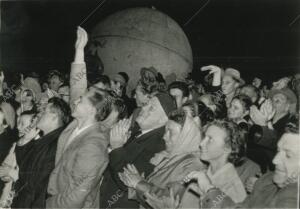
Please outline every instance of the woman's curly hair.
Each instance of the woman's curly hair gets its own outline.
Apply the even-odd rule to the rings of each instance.
[[[225,146],[227,146],[231,148],[231,152],[228,157],[228,161],[234,165],[239,166],[243,163],[244,157],[246,153],[246,146],[244,134],[237,124],[234,123],[226,120],[214,120],[208,124],[206,128],[213,125],[218,127],[225,131],[227,133],[227,137],[225,139]]]

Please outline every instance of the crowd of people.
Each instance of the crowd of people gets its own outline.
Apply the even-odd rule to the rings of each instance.
[[[173,208],[299,208],[300,141],[299,134],[299,113],[300,73],[274,81],[269,89],[260,78],[255,78],[252,83],[246,83],[237,69],[231,68],[223,69],[214,65],[204,66],[200,70],[207,73],[200,84],[188,78],[167,83],[157,68],[146,66],[140,70],[139,80],[133,92],[127,92],[127,86],[130,78],[125,71],[109,77],[105,75],[89,76],[85,58],[85,47],[88,41],[88,36],[84,28],[78,27],[74,58],[69,75],[56,70],[50,71],[46,81],[42,82],[35,71],[25,76],[20,74],[18,82],[9,85],[2,70],[0,76],[0,93],[1,97],[0,110],[0,208],[152,208],[156,209]]]

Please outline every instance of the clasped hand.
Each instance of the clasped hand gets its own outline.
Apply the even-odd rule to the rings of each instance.
[[[138,171],[135,166],[131,164],[127,164],[127,167],[124,167],[124,172],[122,173],[118,173],[120,180],[128,187],[132,188],[136,188],[137,184],[141,181],[144,180],[144,174],[140,175]]]
[[[129,129],[131,124],[131,120],[129,119],[123,119],[113,126],[111,130],[110,131],[110,144],[112,149],[115,149],[123,146],[127,141],[130,135],[130,133]]]

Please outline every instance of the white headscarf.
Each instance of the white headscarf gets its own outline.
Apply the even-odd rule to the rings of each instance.
[[[175,145],[174,148],[171,152],[163,151],[156,154],[155,155],[150,161],[150,163],[154,165],[158,165],[163,159],[167,158],[169,159],[175,156],[180,155],[188,154],[192,153],[199,152],[199,147],[201,140],[201,132],[199,127],[193,118],[186,116],[185,122],[183,126],[179,136],[178,137]]]

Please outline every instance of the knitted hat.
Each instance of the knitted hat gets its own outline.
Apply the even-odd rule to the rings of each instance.
[[[157,97],[159,101],[167,116],[169,115],[169,113],[177,109],[176,103],[173,97],[170,95],[166,93],[165,93],[160,92],[156,94],[155,97]]]
[[[11,129],[14,129],[15,125],[15,111],[13,107],[8,103],[4,102],[3,101],[0,105],[0,109],[1,108],[5,119],[7,123]]]

